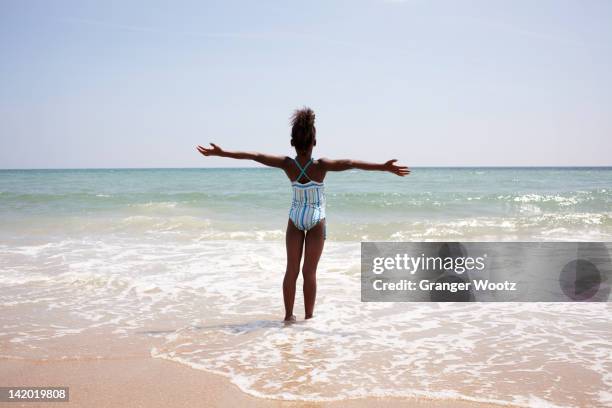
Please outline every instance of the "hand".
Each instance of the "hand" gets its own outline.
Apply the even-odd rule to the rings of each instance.
[[[220,156],[223,154],[223,150],[220,147],[213,143],[209,144],[213,147],[211,148],[204,147],[198,144],[197,149],[202,155],[207,156]]]
[[[393,159],[388,161],[384,164],[385,171],[388,171],[402,177],[411,173],[407,166],[400,166],[396,165],[397,159]]]

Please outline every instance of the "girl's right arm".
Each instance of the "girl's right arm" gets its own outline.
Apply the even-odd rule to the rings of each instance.
[[[216,156],[237,159],[244,159],[256,161],[269,167],[286,168],[286,157],[254,152],[233,152],[224,150],[214,143],[210,143],[212,148],[205,147],[198,145],[197,149],[203,156]]]
[[[379,171],[387,171],[395,174],[399,176],[404,176],[410,174],[410,171],[407,166],[399,166],[394,163],[398,160],[396,159],[389,160],[384,163],[375,163],[352,160],[349,159],[345,160],[332,160],[323,158],[318,160],[326,171],[343,171],[351,169],[357,169]]]

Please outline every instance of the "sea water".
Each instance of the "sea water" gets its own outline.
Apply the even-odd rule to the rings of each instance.
[[[386,173],[351,171],[327,175],[327,239],[318,272],[318,292],[315,319],[287,326],[279,322],[283,315],[281,287],[285,264],[284,234],[291,195],[289,182],[279,169],[218,169],[2,170],[0,181],[0,358],[52,358],[93,355],[96,351],[78,347],[56,354],[55,342],[101,332],[119,343],[138,337],[152,338],[149,354],[226,376],[248,394],[271,398],[305,400],[327,400],[374,396],[424,396],[434,398],[455,398],[530,406],[612,406],[612,308],[607,304],[502,304],[360,303],[360,241],[612,241],[612,168],[417,168],[405,179]],[[295,312],[299,315],[304,302],[298,289]]]

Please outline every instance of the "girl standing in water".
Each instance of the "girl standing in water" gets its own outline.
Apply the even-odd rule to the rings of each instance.
[[[302,254],[304,258],[302,272],[304,281],[303,288],[305,307],[305,319],[312,318],[316,295],[316,270],[323,248],[326,236],[324,179],[328,171],[342,171],[352,169],[387,171],[400,176],[408,175],[411,171],[405,166],[398,166],[395,159],[381,164],[350,160],[333,160],[322,158],[317,160],[312,157],[312,152],[316,142],[315,113],[309,108],[304,108],[295,111],[291,118],[291,144],[296,150],[296,158],[258,153],[225,151],[213,142],[210,148],[197,145],[197,150],[203,155],[253,160],[268,166],[283,169],[291,182],[293,193],[286,233],[287,266],[283,283],[283,293],[285,309],[285,321],[296,321],[293,311],[297,279],[299,274]]]

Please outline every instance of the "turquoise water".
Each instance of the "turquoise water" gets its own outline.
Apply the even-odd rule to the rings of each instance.
[[[150,355],[223,375],[245,392],[260,397],[294,400],[332,400],[372,396],[401,396],[462,399],[530,406],[612,406],[612,310],[609,303],[501,304],[367,303],[360,302],[360,240],[612,240],[612,169],[573,169],[415,168],[409,177],[354,171],[330,174],[326,179],[328,236],[317,273],[318,293],[314,319],[284,327],[281,287],[285,266],[284,234],[291,196],[290,183],[280,170],[262,169],[33,170],[0,170],[0,358],[50,360],[116,358],[143,341]],[[297,290],[296,315],[303,306],[302,292]],[[104,339],[104,345],[85,346],[93,339]]]
[[[505,240],[528,239],[606,240],[612,238],[612,168],[415,168],[409,177],[400,178],[390,174],[356,171],[329,174],[326,180],[328,203],[328,233],[331,240],[357,241],[362,240],[487,239]],[[271,169],[221,169],[0,170],[0,220],[4,224],[3,239],[30,238],[33,231],[38,234],[139,233],[152,234],[171,231],[186,237],[205,239],[231,238],[231,233],[257,234],[265,239],[280,239],[278,232],[285,229],[290,196],[289,183],[282,171]]]

